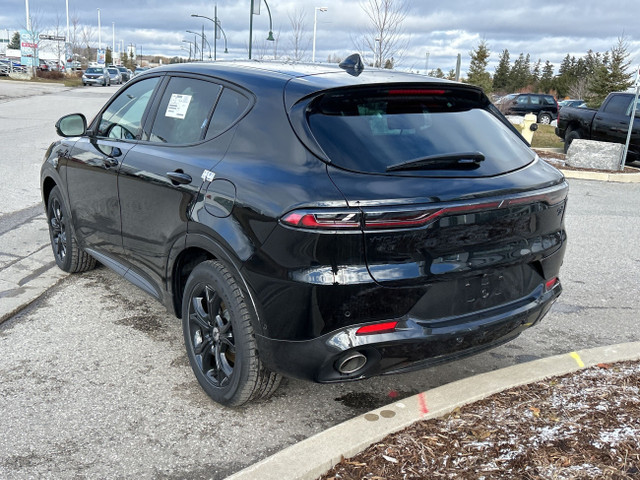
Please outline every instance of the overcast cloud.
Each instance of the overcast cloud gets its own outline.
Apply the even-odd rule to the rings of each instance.
[[[522,52],[531,54],[531,62],[550,60],[557,67],[567,53],[580,57],[590,49],[601,52],[609,50],[623,34],[627,41],[633,68],[640,62],[640,35],[637,24],[640,13],[640,1],[624,0],[610,4],[601,0],[583,0],[567,3],[556,0],[519,1],[495,0],[488,2],[457,0],[435,2],[408,0],[409,12],[404,24],[407,47],[398,67],[424,72],[428,58],[428,70],[439,67],[446,72],[455,67],[456,55],[461,53],[463,70],[468,67],[469,53],[483,38],[488,43],[491,53],[489,71],[493,73],[500,52],[508,48],[512,61]],[[80,23],[94,26],[94,46],[97,45],[97,8],[101,9],[102,37],[103,47],[112,44],[112,21],[115,25],[116,44],[135,44],[144,56],[154,54],[187,56],[185,40],[195,39],[186,30],[201,30],[203,21],[189,15],[198,14],[213,17],[214,2],[187,1],[179,3],[144,0],[131,1],[113,0],[106,2],[69,0],[70,15],[78,18]],[[312,3],[296,1],[269,0],[273,18],[274,34],[278,39],[278,54],[285,55],[291,50],[291,27],[289,16],[300,10],[304,11],[308,44],[307,59],[311,58],[311,42],[315,6],[327,6],[328,12],[318,13],[316,61],[325,61],[330,54],[344,57],[356,50],[355,43],[370,24],[358,0],[324,0]],[[218,59],[247,58],[249,30],[249,1],[218,0],[218,18],[228,38],[229,54],[223,54],[222,39],[218,46]],[[53,32],[59,23],[62,34],[66,28],[65,0],[29,0],[30,13],[41,32]],[[25,0],[3,0],[0,12],[0,37],[25,27]],[[254,58],[262,55],[273,57],[273,44],[265,42],[269,27],[269,19],[263,2],[261,15],[254,17]],[[205,32],[212,36],[212,22],[204,20]]]

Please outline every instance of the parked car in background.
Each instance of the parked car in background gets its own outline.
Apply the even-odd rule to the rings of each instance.
[[[110,79],[110,83],[113,84],[122,84],[123,80],[120,72],[118,68],[114,67],[108,67],[107,69]]]
[[[558,103],[558,107],[561,108],[568,106],[570,107],[574,107],[578,108],[586,106],[586,102],[584,100],[576,99],[566,99],[559,102]]]
[[[118,66],[114,67],[117,68],[120,73],[122,79],[122,83],[125,83],[131,79],[131,77],[130,70],[123,66]]]
[[[136,67],[134,72],[133,75],[136,76],[150,69],[147,67]]]
[[[358,380],[372,376],[409,371],[476,353],[511,340],[543,318],[562,291],[558,276],[566,245],[564,218],[568,185],[560,172],[540,159],[478,87],[396,71],[365,68],[358,54],[337,66],[246,61],[168,65],[138,75],[110,99],[88,126],[83,114],[66,115],[55,125],[62,138],[49,147],[40,175],[55,262],[66,272],[90,270],[98,260],[165,304],[181,320],[187,356],[200,386],[217,402],[233,407],[274,393],[282,375],[326,383]]]
[[[0,76],[7,76],[11,73],[25,73],[27,68],[27,67],[19,63],[3,57],[0,61]]]
[[[564,140],[564,150],[567,151],[573,140],[583,139],[625,144],[627,139],[634,97],[633,93],[615,92],[609,94],[598,110],[584,107],[563,107],[560,112],[555,132],[557,136]],[[640,159],[640,108],[636,108],[628,154],[625,162],[631,162]]]
[[[537,122],[543,124],[549,124],[558,117],[558,105],[554,96],[546,94],[523,93],[521,94],[511,94],[506,96],[499,100],[496,104],[502,113],[506,115],[524,115],[531,113],[535,114],[537,118]]]
[[[110,77],[109,73],[106,68],[102,67],[91,66],[86,69],[82,76],[82,82],[84,86],[96,84],[105,86],[110,85]]]

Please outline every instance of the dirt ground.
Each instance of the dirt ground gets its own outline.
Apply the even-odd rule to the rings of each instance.
[[[321,480],[394,480],[441,479],[595,479],[640,480],[640,362],[625,362],[611,365],[603,364],[571,374],[505,391],[459,409],[442,418],[419,422],[400,432],[387,437],[353,458],[345,459],[324,476]]]

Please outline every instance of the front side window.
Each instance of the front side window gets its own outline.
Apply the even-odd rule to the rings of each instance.
[[[154,123],[151,130],[150,141],[172,144],[189,144],[203,140],[209,126],[209,120],[222,88],[219,84],[193,78],[179,77],[172,77],[161,99]]]
[[[143,116],[155,88],[159,81],[159,77],[152,77],[136,83],[125,90],[115,99],[103,113],[98,124],[96,135],[102,137],[131,140],[137,139],[141,129]]]

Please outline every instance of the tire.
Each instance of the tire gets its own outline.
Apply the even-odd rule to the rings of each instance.
[[[187,281],[183,295],[182,318],[184,340],[188,358],[195,375],[203,390],[217,403],[231,407],[237,407],[257,398],[268,398],[277,388],[282,377],[266,369],[259,360],[250,314],[245,298],[236,281],[229,271],[220,261],[205,261],[198,265],[192,272]]]
[[[538,123],[548,125],[551,123],[552,119],[551,115],[547,113],[541,113],[538,117]]]
[[[47,204],[47,214],[51,244],[57,266],[64,271],[71,273],[76,273],[90,270],[94,268],[96,264],[96,260],[84,251],[80,249],[74,236],[72,227],[70,223],[70,217],[63,201],[61,193],[57,185],[50,193]]]
[[[579,131],[577,130],[570,130],[565,133],[564,152],[567,153],[570,146],[573,141],[573,140],[580,139],[582,138]]]

